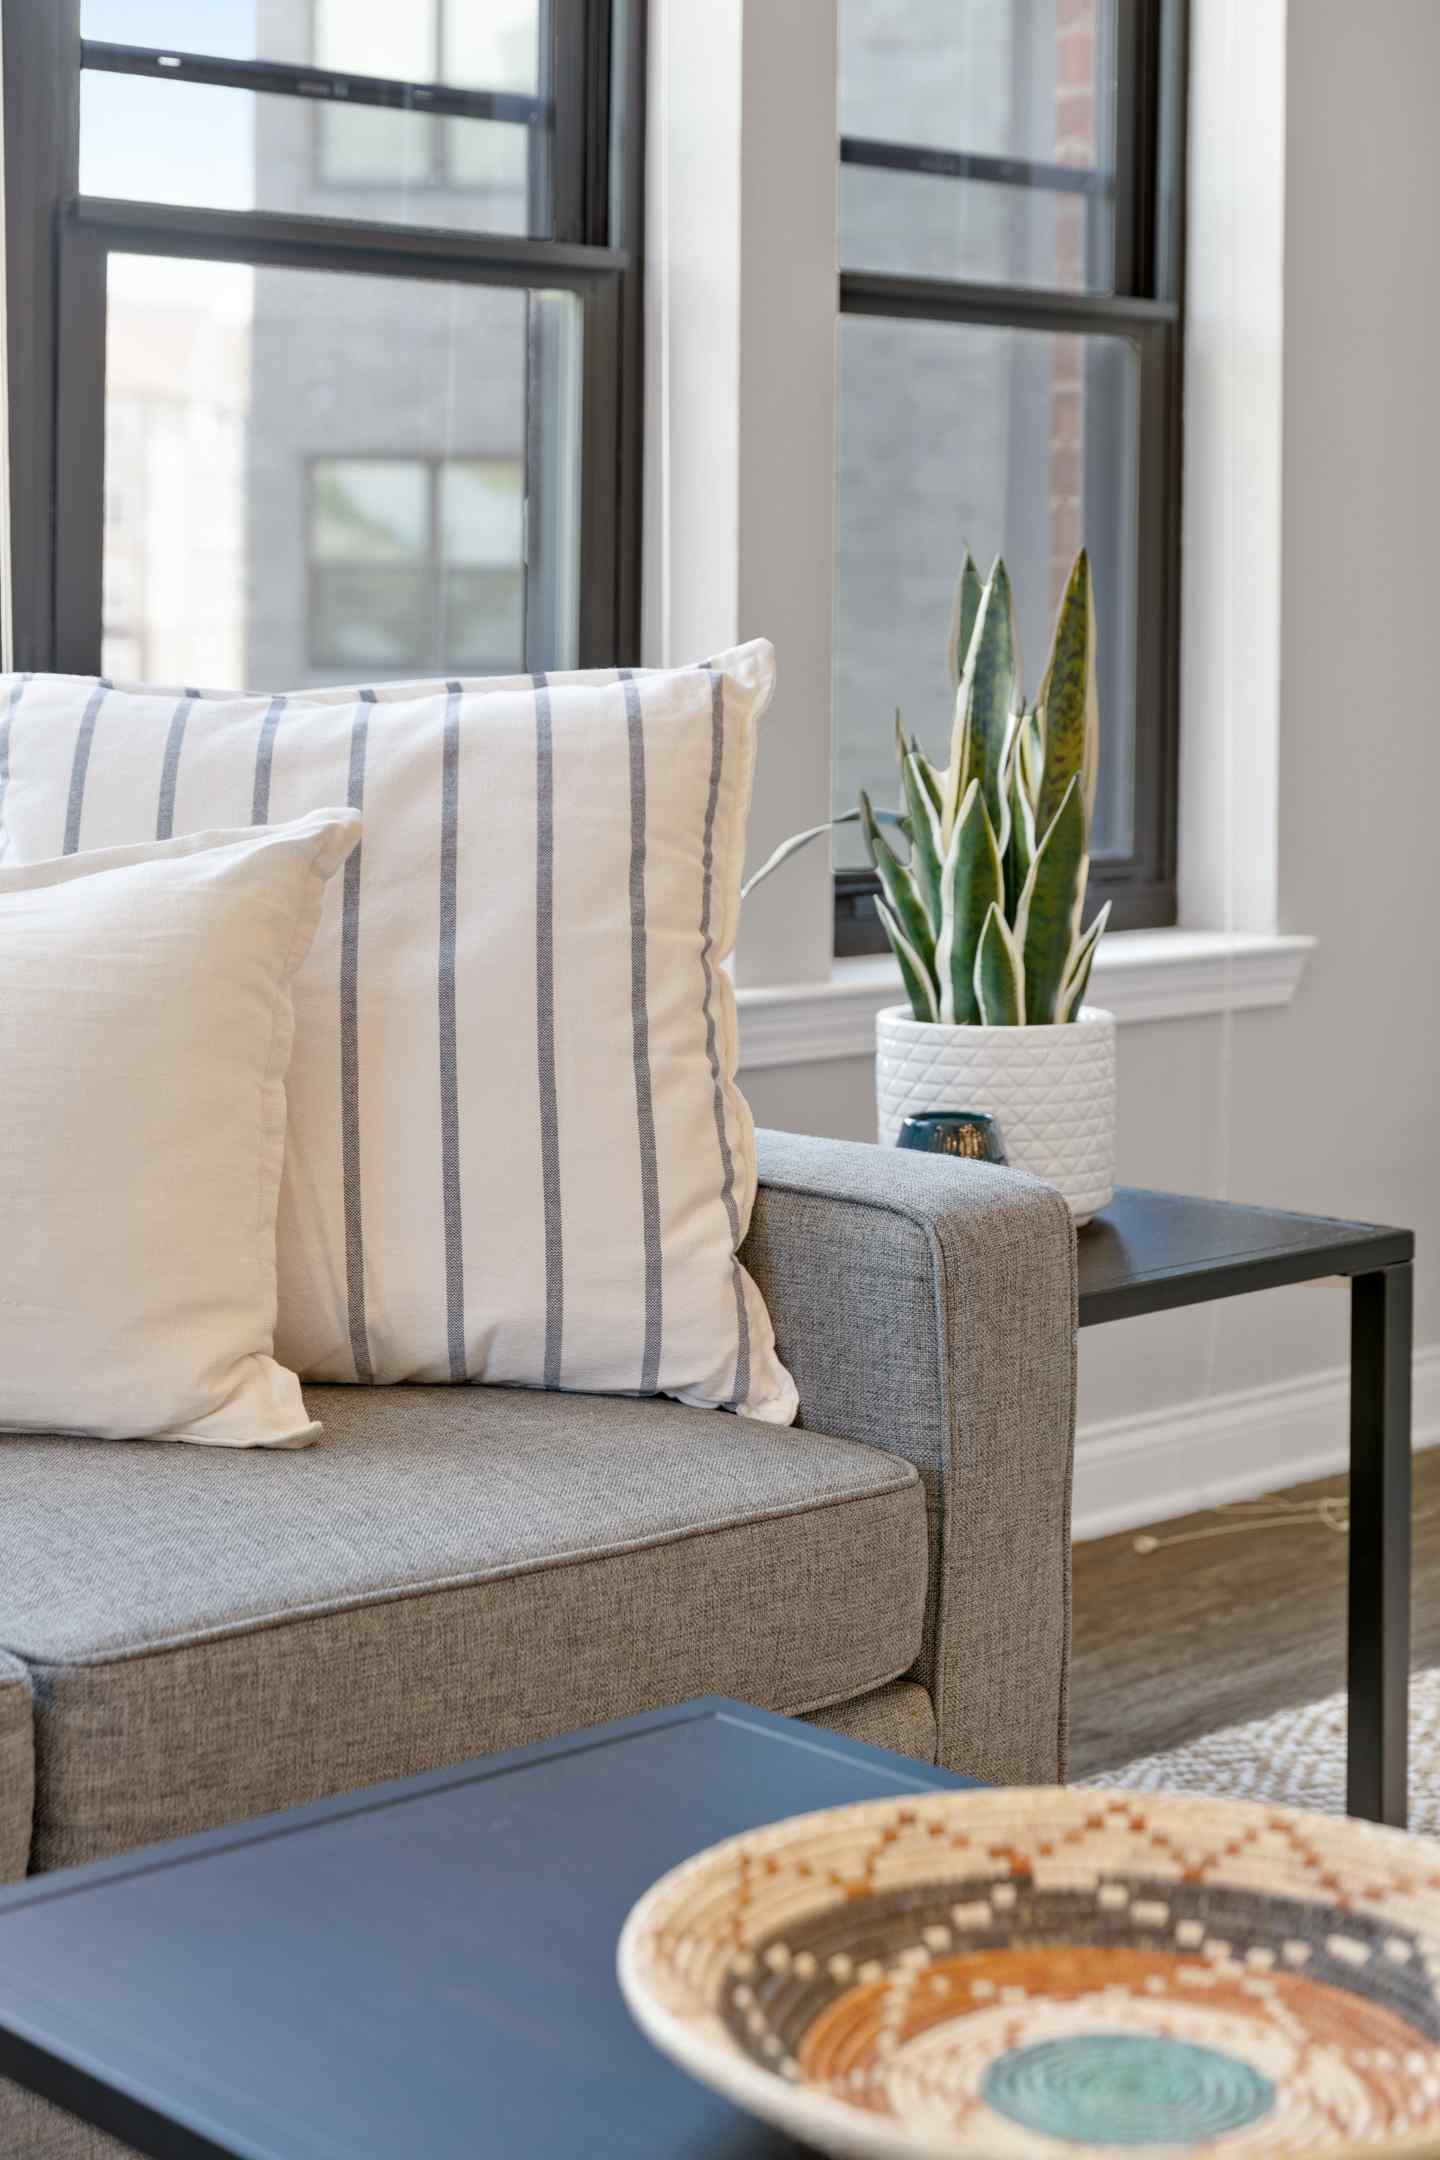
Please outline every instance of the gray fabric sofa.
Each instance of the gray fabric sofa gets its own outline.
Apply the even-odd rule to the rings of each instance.
[[[674,1404],[480,1388],[312,1389],[324,1440],[300,1454],[118,1445],[55,1437],[0,1437],[0,1880],[72,1863],[708,1691],[734,1695],[995,1781],[1050,1782],[1063,1774],[1069,1643],[1069,1513],[1074,1410],[1075,1258],[1069,1210],[1053,1191],[1013,1172],[855,1145],[761,1134],[761,1188],[746,1251],[800,1390],[801,1424],[788,1431]],[[0,2084],[0,2154],[76,2160],[122,2149]]]

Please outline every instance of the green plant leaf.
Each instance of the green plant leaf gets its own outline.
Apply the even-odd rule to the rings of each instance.
[[[1035,834],[1033,810],[1022,781],[1023,734],[1016,738],[1010,765],[1009,794],[1010,821],[1004,858],[1005,886],[1005,911],[1008,921],[1016,918],[1020,900],[1035,854]]]
[[[911,869],[914,875],[918,894],[927,915],[933,937],[938,935],[941,916],[940,885],[942,860],[940,808],[937,800],[938,782],[923,755],[912,751],[905,761],[903,776],[907,812],[911,830]]]
[[[1043,716],[1044,761],[1036,807],[1036,831],[1043,834],[1055,819],[1072,777],[1081,776],[1081,804],[1087,833],[1093,807],[1098,758],[1099,727],[1095,627],[1088,554],[1083,549],[1076,557],[1057,614],[1050,658],[1037,704]]]
[[[1005,779],[1007,753],[1015,728],[1015,709],[1018,699],[1019,657],[1011,589],[1003,559],[997,558],[982,595],[966,663],[957,694],[951,767],[946,795],[947,821],[941,828],[947,846],[963,794],[972,779],[979,781],[993,829],[1003,849],[1007,835],[1008,807]]]
[[[950,680],[953,688],[958,688],[965,667],[983,590],[977,567],[967,545],[953,600],[947,645]]]
[[[1019,1026],[1025,1024],[1026,1012],[1024,967],[1015,938],[998,905],[992,905],[983,923],[974,961],[974,991],[981,1024],[989,1026]]]
[[[1096,949],[1109,918],[1112,903],[1106,902],[1089,928],[1078,941],[1068,967],[1056,1009],[1056,1023],[1069,1023],[1077,1019],[1084,1000]]]
[[[933,965],[934,937],[912,868],[900,861],[881,833],[867,791],[860,792],[860,815],[868,852],[891,910],[907,940],[914,948],[927,969]]]
[[[775,849],[770,856],[743,884],[741,890],[742,901],[755,889],[786,862],[814,841],[840,826],[861,822],[861,811],[856,809],[790,836]],[[873,814],[879,823],[903,829],[905,821],[896,813],[882,810]]]
[[[1003,870],[999,849],[978,779],[967,790],[942,869],[940,929],[935,948],[935,975],[940,997],[940,1020],[959,1025],[972,1024],[979,1016],[974,977],[976,949],[987,911],[1003,902]]]
[[[876,909],[896,957],[914,1016],[917,1020],[933,1022],[939,1018],[933,979],[919,954],[906,938],[899,924],[883,900],[877,896]]]
[[[1056,1006],[1076,940],[1088,872],[1085,819],[1081,796],[1081,775],[1075,773],[1055,818],[1041,839],[1023,889],[1015,923],[1015,935],[1023,959],[1027,1024],[1050,1024],[1056,1019]]]
[[[948,774],[934,765],[924,750],[918,738],[912,734],[910,738],[910,755],[914,762],[916,780],[933,811],[936,822],[937,863],[940,855],[939,833],[943,820],[945,796]]]
[[[944,775],[935,768],[920,745],[918,739],[911,737],[910,754],[915,762],[917,775],[937,817],[943,815]]]
[[[1017,732],[1015,758],[1022,789],[1033,813],[1038,796],[1043,770],[1044,748],[1041,716],[1037,707],[1032,706],[1026,713]]]
[[[941,809],[943,838],[946,842],[972,777],[967,692],[963,681],[954,699],[948,766],[938,774],[942,795]]]

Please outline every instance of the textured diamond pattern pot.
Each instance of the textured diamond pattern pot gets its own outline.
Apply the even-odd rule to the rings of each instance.
[[[906,1007],[892,1007],[877,1014],[877,1099],[880,1142],[894,1146],[905,1116],[947,1109],[983,1109],[997,1118],[1009,1163],[1058,1186],[1080,1224],[1106,1205],[1113,1192],[1115,1116],[1114,1016],[1087,1006],[1074,1024],[1015,1027],[954,1026],[915,1021]]]

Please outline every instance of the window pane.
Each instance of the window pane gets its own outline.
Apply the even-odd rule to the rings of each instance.
[[[197,0],[81,0],[81,34],[86,39],[244,59],[262,58],[420,82],[436,80],[436,0],[335,0]]]
[[[253,58],[261,55],[257,40],[257,0],[206,0],[202,10],[191,0],[81,0],[81,34],[85,39],[183,51],[202,51],[210,55],[231,58]],[[267,52],[264,57],[297,58],[296,52]]]
[[[424,559],[430,550],[429,468],[419,461],[319,459],[312,469],[311,550],[313,560],[380,563]]]
[[[81,193],[200,207],[264,210],[492,232],[540,234],[544,132],[522,122],[480,120],[378,107],[320,105],[303,98],[88,70],[81,74]],[[531,149],[537,150],[532,224]]]
[[[428,189],[436,177],[436,121],[432,115],[397,112],[383,107],[321,106],[304,115],[305,123],[314,125],[315,183],[327,192],[350,187],[394,191],[399,203],[392,213],[398,221],[418,223],[426,221],[411,205],[412,191]],[[286,116],[278,109],[272,117],[282,127]],[[369,214],[386,215],[383,206],[376,206]]]
[[[433,657],[427,578],[423,570],[373,570],[350,566],[326,566],[317,571],[312,582],[312,611],[309,629],[309,656],[313,663],[332,666],[345,675],[424,669]]]
[[[536,94],[539,77],[539,0],[488,0],[478,7],[473,0],[443,0],[442,80],[455,85]]]
[[[454,565],[508,568],[520,564],[523,554],[524,472],[519,461],[455,461],[441,471],[441,504],[443,547],[446,560]]]
[[[573,296],[394,278],[113,256],[110,263],[106,402],[105,665],[133,678],[279,689],[366,674],[453,672],[479,655],[498,669],[574,666],[579,542],[573,515],[552,517],[544,528],[543,562],[520,563],[521,491],[528,441],[539,442],[532,479],[541,499],[563,507],[578,497],[580,305]]]
[[[954,582],[967,542],[984,570],[1003,552],[1015,592],[1025,695],[1033,698],[1045,665],[1056,604],[1074,554],[1083,542],[1091,551],[1098,615],[1102,747],[1092,853],[1125,854],[1131,845],[1135,625],[1137,360],[1125,339],[847,316],[841,317],[834,785],[835,810],[852,809],[861,785],[886,805],[895,797],[894,710],[939,763],[947,758],[952,702],[944,648]],[[847,830],[836,861],[854,867],[866,858]]]
[[[452,199],[456,190],[492,203],[493,229],[505,228],[524,232],[532,131],[513,124],[480,122],[460,117],[442,117],[438,122],[443,182]]]
[[[177,0],[81,0],[81,35],[87,39],[232,58],[280,60],[418,83],[440,81],[459,86],[534,95],[538,89],[543,0],[379,0],[313,0],[313,13],[306,0]]]
[[[524,581],[519,567],[506,571],[450,571],[446,581],[446,644],[456,666],[473,673],[506,672],[516,667],[511,656],[521,641],[523,629]]]
[[[980,161],[979,171],[963,176],[842,165],[840,190],[841,259],[845,266],[1072,289],[1108,289],[1113,281],[1115,0],[922,0],[900,9],[889,0],[841,0],[840,132],[866,143],[965,155]]]
[[[436,0],[407,0],[399,7],[391,0],[314,0],[314,65],[343,71],[424,83],[436,80]]]
[[[256,99],[248,93],[204,85],[186,85],[83,70],[80,79],[80,190],[82,194],[233,210],[256,208]]]

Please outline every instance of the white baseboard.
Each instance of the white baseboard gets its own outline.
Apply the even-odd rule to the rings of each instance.
[[[1343,1470],[1348,1460],[1348,1369],[1336,1368],[1299,1379],[1218,1395],[1155,1414],[1139,1414],[1081,1426],[1076,1441],[1074,1536],[1080,1542]],[[1416,1449],[1440,1444],[1440,1344],[1417,1350],[1413,1368],[1413,1434]]]

